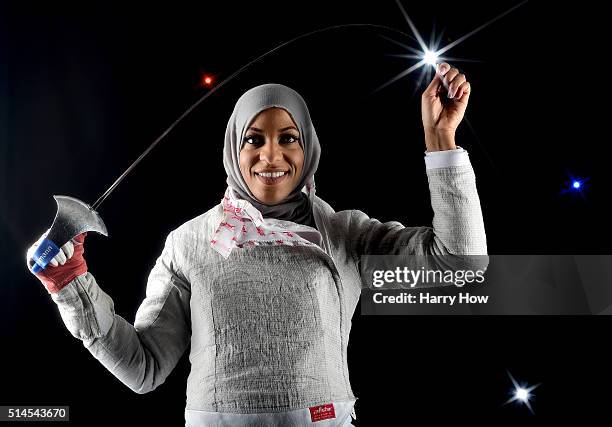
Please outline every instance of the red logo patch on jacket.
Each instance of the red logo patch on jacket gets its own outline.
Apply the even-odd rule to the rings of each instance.
[[[327,419],[335,418],[335,412],[333,404],[329,403],[330,404],[318,405],[320,406],[310,407],[309,409],[311,417],[311,421],[314,422],[321,421]]]

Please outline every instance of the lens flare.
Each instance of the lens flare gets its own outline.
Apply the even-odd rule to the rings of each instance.
[[[529,399],[529,393],[527,389],[521,388],[519,386],[519,388],[515,390],[515,397],[523,402],[527,402]]]
[[[511,392],[512,397],[505,402],[504,405],[513,402],[517,402],[525,405],[533,415],[534,412],[532,407],[530,401],[533,397],[532,391],[541,384],[532,385],[534,386],[521,385],[516,381],[512,375],[508,371],[508,376],[509,376],[513,385],[513,389]]]
[[[477,60],[445,56],[441,56],[448,51],[491,24],[505,16],[527,2],[527,0],[525,0],[486,22],[470,32],[460,37],[454,41],[444,46],[440,47],[441,35],[436,36],[434,28],[429,45],[419,32],[416,26],[402,5],[400,0],[395,0],[413,34],[419,46],[418,48],[408,46],[403,43],[384,37],[386,39],[404,48],[410,53],[391,55],[403,58],[414,59],[418,59],[419,61],[375,89],[372,93],[377,92],[398,80],[407,76],[418,69],[426,65],[431,65],[434,69],[438,63],[443,61],[464,62],[481,62]],[[424,78],[430,79],[431,67],[424,67],[421,71],[421,75],[419,79],[418,87]]]
[[[423,56],[423,60],[426,64],[434,66],[437,64],[438,56],[436,53],[426,49]]]
[[[212,86],[214,83],[214,79],[211,75],[205,74],[203,74],[201,80],[202,86],[207,87],[212,87]]]

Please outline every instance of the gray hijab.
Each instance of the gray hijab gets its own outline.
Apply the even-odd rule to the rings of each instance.
[[[281,84],[264,84],[253,88],[244,93],[238,100],[227,125],[223,155],[223,162],[227,177],[226,182],[234,191],[238,197],[248,201],[259,210],[264,218],[274,218],[314,226],[312,210],[312,202],[303,190],[306,183],[316,172],[320,156],[320,145],[305,102],[301,96],[294,90]],[[293,119],[299,129],[300,137],[300,144],[304,152],[304,164],[299,182],[286,199],[275,205],[268,205],[260,203],[249,189],[242,175],[239,165],[239,159],[245,133],[252,120],[262,111],[273,106],[285,109]]]

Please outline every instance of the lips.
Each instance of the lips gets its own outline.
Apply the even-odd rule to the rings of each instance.
[[[256,178],[257,179],[265,185],[277,185],[286,180],[289,175],[288,171],[279,177],[269,177],[263,176],[256,172],[255,174]],[[262,173],[275,172],[282,172],[280,171],[261,171]]]

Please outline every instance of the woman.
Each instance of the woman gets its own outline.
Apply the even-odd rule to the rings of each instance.
[[[269,84],[253,88],[239,98],[227,126],[223,158],[228,187],[220,204],[172,231],[148,279],[146,297],[139,309],[133,326],[114,312],[112,299],[99,287],[83,260],[83,234],[66,244],[49,269],[37,274],[57,304],[66,326],[104,366],[136,393],[147,393],[162,384],[190,343],[191,372],[187,384],[186,426],[312,425],[348,426],[356,399],[349,384],[347,349],[351,320],[362,286],[359,258],[365,254],[486,254],[486,240],[474,174],[466,151],[454,145],[454,132],[463,117],[471,89],[464,75],[443,63],[421,98],[427,152],[425,157],[434,213],[433,227],[405,227],[396,221],[381,223],[358,210],[336,212],[315,194],[314,177],[319,160],[320,146],[304,100],[297,92],[283,85]]]

